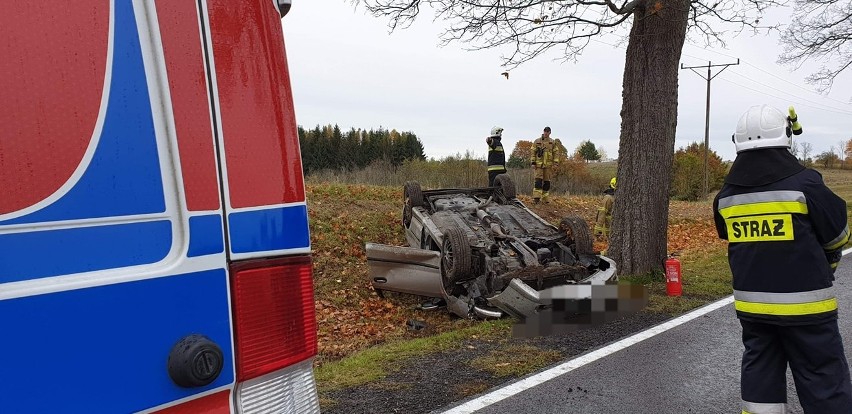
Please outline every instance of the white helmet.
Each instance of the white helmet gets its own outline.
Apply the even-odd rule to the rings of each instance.
[[[791,136],[788,132],[788,118],[781,111],[768,105],[757,105],[749,108],[740,118],[735,133],[732,137],[737,153],[748,150],[767,148],[789,148],[792,143]]]
[[[498,126],[494,126],[491,130],[491,136],[501,136],[503,131],[503,128]]]

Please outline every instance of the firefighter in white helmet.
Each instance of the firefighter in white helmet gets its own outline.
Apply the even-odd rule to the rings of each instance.
[[[801,127],[792,106],[786,115],[776,108],[762,105],[751,107],[740,119],[732,139],[738,154],[713,205],[715,224],[720,237],[729,241],[728,256],[733,278],[735,309],[742,326],[743,353],[741,376],[742,413],[786,413],[786,371],[788,363],[792,371],[798,396],[805,413],[849,413],[852,408],[852,389],[849,371],[837,322],[837,302],[833,289],[834,272],[841,257],[841,248],[849,241],[846,202],[826,187],[819,173],[801,165],[790,151],[792,135],[801,133]]]
[[[501,142],[503,129],[502,127],[496,126],[491,129],[491,135],[485,139],[488,146],[487,170],[488,172],[488,183],[489,187],[494,185],[494,181],[497,175],[506,173],[505,153]]]

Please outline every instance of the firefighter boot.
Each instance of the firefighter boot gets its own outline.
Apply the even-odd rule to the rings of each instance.
[[[533,196],[533,200],[534,204],[539,204],[543,192],[542,187],[543,181],[542,179],[537,177],[534,182]],[[538,172],[540,169],[536,171],[538,175]]]
[[[551,187],[551,182],[548,180],[543,180],[542,191],[542,200],[545,204],[549,204],[549,191]]]

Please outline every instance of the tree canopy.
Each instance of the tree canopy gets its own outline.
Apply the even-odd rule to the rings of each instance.
[[[576,153],[583,159],[587,161],[597,161],[601,159],[601,156],[596,147],[590,140],[585,140],[580,143],[576,149]]]
[[[512,168],[528,168],[531,164],[530,158],[533,142],[526,140],[518,140],[507,161],[507,167]]]

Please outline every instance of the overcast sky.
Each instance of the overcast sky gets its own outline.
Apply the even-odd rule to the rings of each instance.
[[[439,158],[468,151],[484,159],[486,152],[484,140],[493,125],[504,127],[503,144],[509,152],[518,140],[534,140],[546,124],[570,151],[586,138],[604,149],[608,157],[617,158],[625,49],[613,46],[618,38],[607,38],[591,44],[576,62],[562,62],[556,52],[512,70],[508,80],[499,74],[504,71],[500,57],[507,50],[467,51],[461,42],[440,48],[438,38],[444,23],[435,20],[427,8],[411,28],[388,33],[387,20],[372,17],[361,7],[356,10],[349,0],[297,0],[283,22],[298,124],[308,128],[321,124],[337,124],[342,128],[383,128],[414,132],[423,143],[427,157]],[[813,156],[852,137],[852,72],[840,75],[829,95],[819,95],[802,80],[819,66],[813,65],[796,70],[775,63],[781,48],[776,37],[742,35],[728,39],[727,48],[708,49],[702,46],[686,45],[681,60],[686,66],[740,62],[721,73],[711,82],[710,147],[728,161],[736,157],[730,138],[739,116],[751,105],[766,103],[784,110],[794,104],[805,132],[799,140],[813,143]],[[704,140],[706,82],[690,70],[680,71],[676,148]],[[780,10],[771,16],[780,20],[790,13]]]

